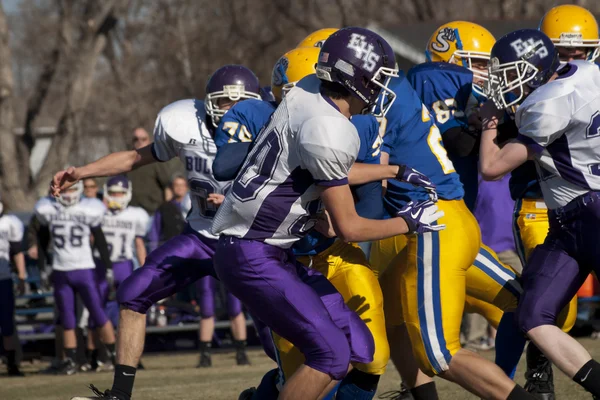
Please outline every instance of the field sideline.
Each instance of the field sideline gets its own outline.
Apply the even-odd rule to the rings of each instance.
[[[222,353],[213,355],[213,369],[196,369],[197,355],[192,353],[168,355],[170,354],[149,355],[143,358],[146,370],[138,372],[134,394],[134,400],[157,400],[161,399],[180,400],[197,400],[201,399],[236,400],[240,391],[250,386],[256,386],[265,371],[275,366],[260,350],[253,350],[248,353],[254,365],[247,367],[235,366],[234,353]],[[27,376],[20,379],[9,379],[4,377],[4,369],[0,369],[0,400],[69,400],[71,396],[92,394],[86,387],[92,382],[102,390],[108,388],[112,380],[112,373],[80,374],[70,377],[41,375],[36,372],[46,367],[46,363],[32,364],[24,363],[23,369]],[[592,397],[555,369],[557,399],[588,400]],[[438,379],[437,383],[441,400],[477,399],[457,386]],[[399,384],[399,378],[391,363],[388,372],[383,376],[378,394],[397,388]],[[596,359],[600,359],[600,341],[589,339],[580,340]],[[523,384],[524,362],[523,358],[517,374],[518,382]],[[494,352],[481,352],[488,359],[494,358]]]

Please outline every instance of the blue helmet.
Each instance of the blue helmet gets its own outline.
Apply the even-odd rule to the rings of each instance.
[[[379,35],[365,28],[349,27],[337,31],[327,38],[322,46],[316,68],[316,74],[321,80],[338,83],[348,90],[352,95],[363,101],[371,113],[375,113],[375,106],[379,103],[379,116],[384,116],[395,99],[395,93],[388,86],[392,77],[398,77],[398,70],[395,60],[395,55],[390,45]]]
[[[219,121],[226,111],[220,108],[218,101],[221,98],[236,102],[242,99],[254,98],[261,100],[259,81],[255,74],[247,67],[240,65],[225,65],[214,72],[207,82],[206,91],[205,108],[206,112],[210,117],[215,128],[218,127]]]
[[[557,70],[560,64],[557,50],[552,42],[544,33],[535,29],[521,29],[508,34],[497,40],[491,51],[489,66],[489,79],[486,91],[487,96],[493,100],[498,108],[504,109],[519,103],[526,97],[528,93],[546,83]],[[525,84],[529,90],[524,90]]]

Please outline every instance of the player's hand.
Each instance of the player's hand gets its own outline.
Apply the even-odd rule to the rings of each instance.
[[[426,200],[424,201],[416,202],[412,201],[406,204],[402,209],[398,211],[396,215],[404,219],[408,225],[409,233],[421,234],[426,232],[439,231],[445,229],[445,225],[441,224],[433,225],[438,219],[444,216],[444,211],[438,210],[438,206],[431,200]]]
[[[59,196],[61,192],[67,189],[72,186],[79,181],[81,177],[77,168],[74,167],[70,167],[65,170],[60,171],[55,174],[50,185],[50,194],[55,197]]]
[[[38,259],[38,249],[37,245],[33,245],[27,250],[27,254],[31,259],[36,260]]]
[[[212,193],[208,195],[207,200],[208,203],[213,204],[217,206],[220,206],[223,202],[225,198],[226,197],[222,194]]]
[[[316,231],[329,238],[332,238],[337,236],[332,223],[329,215],[326,210],[317,216],[317,221],[314,227]]]
[[[495,104],[492,100],[487,100],[483,105],[480,110],[480,115],[482,123],[482,130],[486,130],[497,129],[500,119],[504,116],[504,111],[497,108]]]
[[[436,189],[436,185],[425,175],[414,169],[404,165],[399,165],[399,170],[397,174],[396,179],[404,182],[409,183],[415,186],[424,188],[428,193],[430,198],[433,202],[437,202],[438,198]]]
[[[25,294],[25,277],[19,277],[17,284],[17,294],[20,296],[24,294]]]

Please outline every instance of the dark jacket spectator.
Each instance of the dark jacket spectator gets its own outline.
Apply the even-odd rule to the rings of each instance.
[[[187,192],[188,188],[186,179],[181,175],[176,175],[172,180],[170,185],[173,195],[172,200],[164,203],[157,209],[154,215],[151,228],[148,234],[149,250],[152,251],[166,241],[181,233],[186,225],[186,221],[185,217],[189,209]]]

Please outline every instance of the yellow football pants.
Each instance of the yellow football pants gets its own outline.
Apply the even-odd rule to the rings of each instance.
[[[383,308],[383,296],[376,276],[372,270],[362,250],[356,245],[337,240],[330,248],[312,257],[299,257],[298,261],[323,274],[341,294],[349,308],[356,312],[366,324],[373,336],[375,344],[375,352],[373,361],[368,364],[356,364],[355,368],[367,373],[375,375],[383,375],[390,356],[389,345],[387,339]],[[276,334],[272,333],[275,346],[278,352],[279,362],[286,380],[305,362],[303,354],[289,342]]]
[[[513,218],[513,231],[515,239],[517,252],[525,269],[526,267],[526,262],[535,247],[544,242],[549,230],[549,225],[547,211],[547,207],[542,199],[520,199],[515,204],[515,208]],[[569,332],[573,327],[577,318],[577,296],[575,296],[567,306],[563,309],[558,317],[557,324],[564,332]]]
[[[439,200],[438,206],[446,214],[439,222],[447,225],[444,231],[408,236],[406,246],[402,248],[402,238],[395,238],[395,243],[387,239],[372,246],[372,260],[384,266],[380,281],[384,296],[384,309],[387,323],[392,326],[406,323],[416,357],[423,371],[431,376],[447,369],[452,356],[460,349],[460,327],[465,306],[477,310],[496,327],[501,317],[501,310],[515,309],[520,288],[516,282],[514,271],[499,261],[492,250],[480,244],[480,232],[477,222],[462,200],[458,201]],[[385,261],[397,249],[401,250],[390,262]]]

